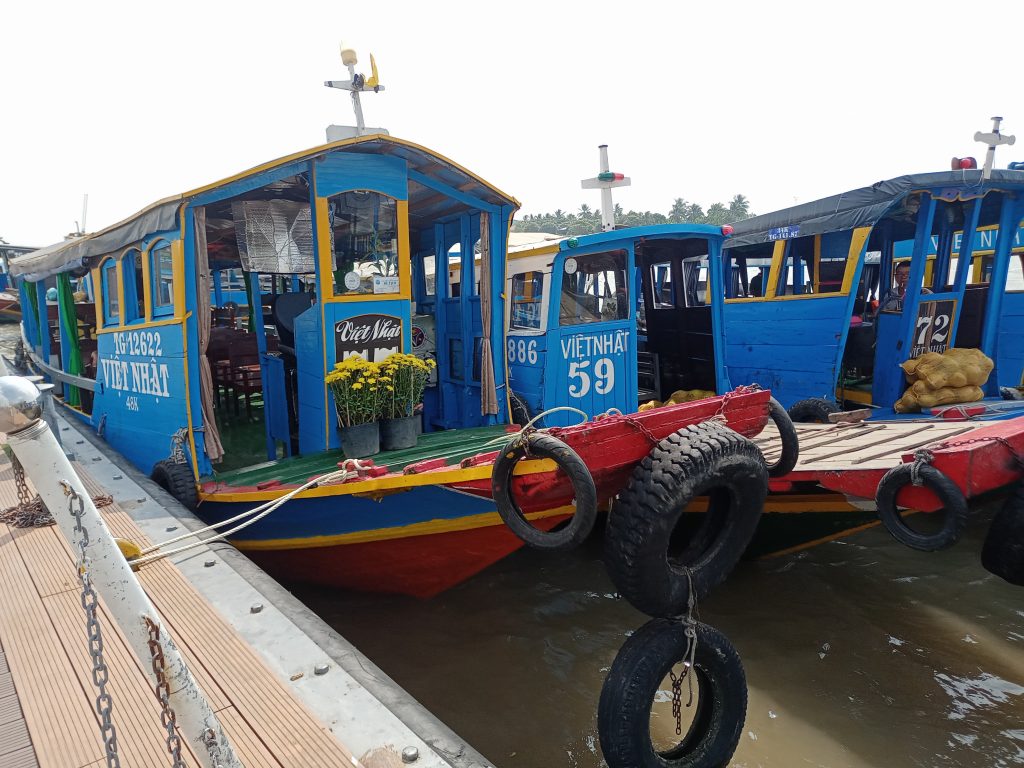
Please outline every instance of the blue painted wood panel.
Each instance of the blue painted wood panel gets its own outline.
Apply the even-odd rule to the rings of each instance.
[[[726,303],[724,309],[725,363],[732,386],[756,383],[771,390],[785,408],[802,399],[813,397],[833,399],[851,314],[852,297],[840,295],[770,301]]]
[[[407,162],[400,158],[357,154],[335,153],[315,162],[316,196],[325,197],[347,190],[373,190],[397,199],[404,200],[408,199],[407,182]]]
[[[997,349],[996,374],[999,386],[1020,386],[1024,381],[1024,292],[1009,292],[1004,296],[1000,320]]]
[[[93,410],[93,423],[102,430],[105,439],[148,476],[157,461],[169,457],[171,450],[171,437],[178,429],[187,426],[185,395],[185,373],[182,328],[179,324],[154,328],[101,334],[97,340],[98,364]]]

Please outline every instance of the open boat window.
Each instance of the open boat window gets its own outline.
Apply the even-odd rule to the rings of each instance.
[[[765,296],[773,256],[774,242],[767,242],[724,251],[726,268],[725,293],[727,299],[746,298],[760,298]]]
[[[137,248],[132,248],[125,252],[121,259],[124,285],[125,305],[125,323],[142,322],[146,319],[144,281],[143,261],[142,252]]]
[[[676,300],[673,289],[672,261],[665,261],[649,265],[649,269],[653,300],[653,308],[657,309],[676,308]]]
[[[626,274],[626,250],[578,256],[567,255],[563,262],[562,289],[560,304],[560,325],[565,326],[623,319],[628,318],[628,288]]]
[[[334,292],[336,296],[369,294],[397,294],[399,289],[397,212],[397,200],[380,193],[366,190],[346,191],[329,198],[329,215],[334,267]]]
[[[436,258],[434,253],[430,253],[422,257],[422,278],[424,282],[424,296],[435,296],[436,292]]]
[[[544,290],[544,273],[537,271],[529,271],[516,274],[512,277],[512,302],[510,328],[516,330],[539,330],[543,327],[541,310]]]
[[[685,306],[689,307],[706,306],[708,296],[708,284],[709,276],[707,255],[703,256],[685,259],[682,264]]]
[[[835,232],[830,232],[820,235],[820,244],[817,248],[818,252],[813,292],[817,294],[836,293],[842,292],[844,280],[850,256],[850,250],[853,233],[851,229]]]
[[[812,276],[814,253],[814,237],[801,237],[787,242],[778,284],[776,290],[776,296],[809,294],[813,292]]]
[[[102,301],[104,327],[112,327],[120,324],[120,305],[117,270],[118,264],[116,258],[108,258],[100,268],[102,287]]]
[[[173,314],[174,291],[173,260],[170,244],[166,241],[160,240],[151,245],[149,252],[151,300],[153,317]]]

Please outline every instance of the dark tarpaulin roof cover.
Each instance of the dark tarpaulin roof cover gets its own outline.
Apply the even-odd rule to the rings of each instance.
[[[10,274],[35,282],[57,273],[81,267],[87,259],[100,257],[141,239],[148,234],[175,229],[177,212],[183,198],[179,196],[158,202],[131,218],[114,225],[92,235],[58,243],[15,258],[10,263]]]
[[[732,223],[734,234],[725,241],[724,248],[730,248],[767,242],[779,238],[771,236],[772,230],[799,226],[799,236],[813,235],[874,225],[891,208],[909,193],[924,190],[940,190],[938,196],[951,200],[961,196],[975,196],[994,189],[1007,188],[1024,190],[1024,171],[993,170],[989,180],[981,181],[981,169],[962,171],[948,171],[905,175],[837,195]]]

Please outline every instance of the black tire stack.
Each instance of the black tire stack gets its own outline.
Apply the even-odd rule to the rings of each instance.
[[[598,731],[603,754],[610,768],[710,768],[727,765],[738,744],[745,718],[748,691],[739,655],[726,637],[713,627],[689,620],[690,600],[702,599],[733,570],[753,536],[767,495],[768,471],[756,445],[716,421],[683,428],[659,443],[636,469],[609,516],[605,542],[605,564],[619,592],[637,608],[655,617],[631,636],[616,656],[602,689],[598,713]],[[666,675],[679,663],[688,661],[691,641],[690,631],[697,646],[689,673],[696,677],[696,706],[691,724],[672,747],[659,751],[653,744],[650,730],[653,702]],[[695,497],[708,495],[709,507],[696,531],[680,544],[675,541],[684,511]]]

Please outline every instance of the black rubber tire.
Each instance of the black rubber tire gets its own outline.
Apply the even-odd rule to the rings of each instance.
[[[509,391],[510,411],[510,422],[521,427],[526,425],[532,417],[529,409],[525,402],[515,392]]]
[[[769,415],[779,432],[781,440],[781,454],[773,464],[766,464],[769,477],[773,478],[782,477],[794,469],[799,457],[799,440],[793,421],[787,412],[775,398],[770,398],[769,405]]]
[[[618,653],[603,684],[598,707],[598,734],[603,754],[609,768],[725,768],[736,749],[744,724],[747,706],[747,686],[740,657],[728,639],[715,628],[700,623],[696,625],[697,647],[694,662],[699,688],[694,719],[689,729],[676,746],[664,752],[656,752],[651,740],[650,721],[654,699],[670,669],[683,660],[687,647],[684,624],[674,620],[654,619],[632,634]],[[687,684],[683,681],[683,706],[687,702]]]
[[[836,404],[821,398],[809,398],[797,402],[789,409],[788,413],[793,422],[800,423],[828,423],[828,414],[839,412],[839,408]]]
[[[754,443],[715,421],[688,426],[661,441],[632,472],[631,479],[616,501],[609,516],[605,539],[605,565],[620,594],[639,610],[657,618],[682,615],[688,606],[691,579],[696,598],[701,600],[733,570],[753,536],[764,507],[768,478],[762,455]],[[708,493],[710,504],[697,531],[679,552],[673,552],[672,535],[691,500]]]
[[[905,486],[911,483],[913,464],[905,463],[891,469],[884,475],[877,489],[875,499],[879,518],[894,539],[911,548],[921,551],[936,551],[948,548],[958,541],[966,525],[968,517],[968,507],[966,499],[957,485],[939,470],[927,464],[921,466],[919,474],[921,481],[942,501],[943,509],[935,514],[943,514],[943,524],[941,530],[933,534],[921,534],[911,529],[902,518],[896,503],[897,494]]]
[[[576,548],[589,536],[595,524],[597,511],[597,491],[592,475],[583,460],[565,443],[552,435],[534,432],[526,437],[527,445],[517,439],[501,450],[495,462],[492,475],[492,494],[500,516],[513,533],[531,547],[551,551],[565,551]],[[575,512],[566,525],[554,531],[545,531],[533,526],[513,498],[511,489],[515,465],[528,453],[533,457],[552,459],[568,477],[573,487]]]
[[[198,507],[199,499],[195,477],[189,465],[181,463],[176,463],[166,459],[157,462],[151,474],[151,479],[167,491],[186,508],[193,511]]]
[[[981,557],[983,566],[990,572],[1017,586],[1024,586],[1024,481],[1017,487],[994,518],[985,539]]]

